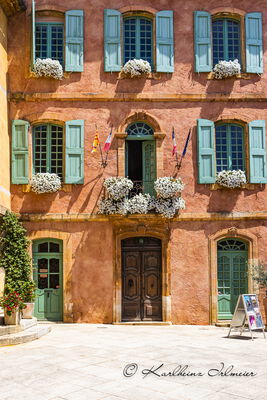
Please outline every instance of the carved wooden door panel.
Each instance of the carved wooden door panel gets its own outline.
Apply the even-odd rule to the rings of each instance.
[[[152,238],[131,238],[123,241],[122,250],[122,321],[158,321],[162,320],[162,300],[161,267],[161,244],[160,240]]]

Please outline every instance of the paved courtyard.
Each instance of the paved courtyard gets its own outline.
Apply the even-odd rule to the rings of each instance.
[[[267,342],[263,338],[262,333],[256,333],[257,338],[253,341],[249,339],[226,339],[228,329],[204,326],[124,326],[77,324],[53,324],[51,333],[36,341],[20,345],[0,348],[0,400],[7,400],[136,400],[196,400],[200,399],[219,400],[240,400],[244,399],[267,400]],[[229,376],[232,372],[242,376]]]

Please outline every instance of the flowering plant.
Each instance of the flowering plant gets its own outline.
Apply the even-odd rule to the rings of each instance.
[[[132,78],[133,77],[139,76],[151,73],[151,67],[149,62],[142,59],[134,59],[127,62],[126,62],[122,69],[122,70],[125,74],[129,74]]]
[[[235,61],[219,61],[219,63],[214,66],[213,70],[215,79],[223,79],[229,77],[236,76],[234,75],[240,74],[241,69],[241,65],[239,64],[238,59],[233,60]]]
[[[34,281],[30,280],[21,283],[19,291],[20,291],[21,297],[25,303],[29,303],[34,302],[35,298],[36,298],[36,294],[35,289],[36,291],[36,285]]]
[[[108,197],[112,199],[117,201],[127,196],[129,192],[133,187],[133,182],[127,178],[123,177],[111,177],[104,180],[104,187],[106,188],[108,195]]]
[[[232,170],[226,171],[228,170],[224,170],[220,172],[219,172],[216,177],[216,183],[220,184],[222,186],[229,188],[235,188],[240,187],[247,182],[245,172],[241,170]]]
[[[182,178],[175,179],[177,178],[167,177],[163,177],[157,179],[154,184],[154,187],[159,198],[166,198],[164,199],[171,198],[177,196],[177,193],[182,191],[184,189],[184,185],[181,179]]]
[[[33,176],[30,182],[32,189],[32,191],[38,194],[46,193],[50,193],[57,192],[61,187],[61,182],[60,178],[57,174],[53,173],[38,173],[34,175]]]
[[[11,316],[14,311],[21,310],[25,308],[26,308],[26,304],[23,301],[20,295],[17,291],[11,291],[0,298],[0,306],[4,308],[6,311],[7,315]]]
[[[43,59],[37,58],[34,65],[33,70],[37,77],[49,77],[60,80],[63,78],[63,69],[59,61],[57,60],[53,60],[50,58]]]

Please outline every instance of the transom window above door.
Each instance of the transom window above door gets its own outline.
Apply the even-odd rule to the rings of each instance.
[[[240,42],[240,22],[236,20],[228,19],[215,19],[212,23],[213,52],[213,65],[217,64],[218,62],[223,60],[228,61],[238,59],[241,64],[240,53],[241,55]]]
[[[215,128],[216,152],[216,168],[217,172],[224,170],[237,170],[239,169],[244,170],[244,150],[243,127],[239,125],[231,124],[225,124],[221,125],[216,125]]]
[[[153,23],[151,19],[140,17],[135,17],[133,18],[125,18],[123,22],[124,30],[123,37],[124,35],[124,63],[130,60],[135,59],[142,59],[149,62],[153,69]]]

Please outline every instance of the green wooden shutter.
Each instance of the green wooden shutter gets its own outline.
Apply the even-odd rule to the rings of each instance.
[[[22,120],[13,120],[12,123],[12,184],[28,184],[28,136],[29,122]]]
[[[144,188],[143,192],[152,195],[154,195],[154,182],[156,179],[157,174],[156,171],[156,142],[151,140],[147,141],[142,142],[143,174],[143,188]]]
[[[73,120],[66,122],[66,141],[65,164],[66,169],[65,174],[65,183],[83,184],[84,180],[84,120]]]
[[[166,10],[156,13],[156,72],[174,72],[174,46],[173,23],[173,11]]]
[[[266,152],[266,133],[265,120],[256,120],[249,123],[249,140],[250,162],[250,183],[267,183],[267,175]]]
[[[83,40],[84,42],[83,33],[83,10],[71,10],[66,12],[65,17],[66,40],[65,63],[65,71],[82,72],[83,70]]]
[[[214,142],[215,130],[213,121],[202,119],[197,119],[197,128],[198,150],[198,171],[199,183],[203,184],[206,183],[215,183],[215,153]]]
[[[111,9],[105,9],[104,12],[104,54],[105,70],[106,72],[117,71],[121,71],[121,62],[122,64],[121,57],[121,14],[119,11]]]
[[[212,42],[211,35],[211,16],[208,12],[202,11],[194,11],[194,41],[195,63],[195,72],[210,72],[212,69],[212,62],[211,47]]]
[[[36,57],[36,50],[35,39],[36,41],[35,34],[35,2],[36,1],[32,0],[32,50],[32,66],[34,65]]]
[[[245,18],[246,36],[246,72],[253,73],[263,73],[263,58],[262,35],[262,13],[248,13]]]

